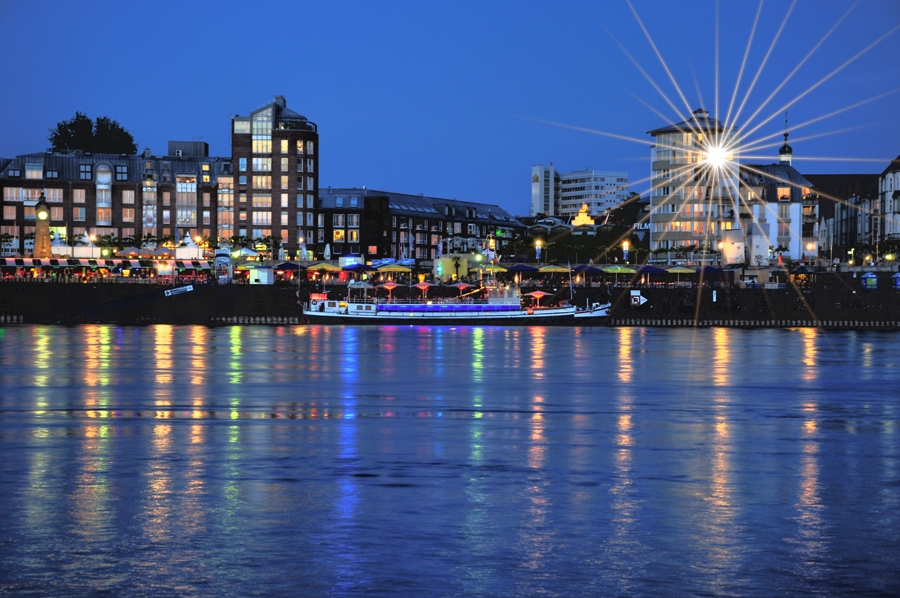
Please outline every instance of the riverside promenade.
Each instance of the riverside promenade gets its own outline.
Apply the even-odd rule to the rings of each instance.
[[[796,287],[790,283],[778,286],[743,288],[721,284],[709,286],[658,287],[600,286],[569,288],[567,284],[543,288],[552,295],[541,300],[541,305],[550,305],[561,300],[570,300],[577,305],[608,301],[612,303],[611,317],[596,322],[601,325],[634,326],[821,327],[825,328],[900,329],[900,290],[893,290],[889,275],[882,275],[876,290],[863,289],[859,279],[831,276],[825,281]],[[301,320],[299,301],[308,301],[309,293],[323,290],[312,283],[289,285],[194,284],[191,291],[171,292],[187,285],[123,284],[76,284],[45,282],[0,282],[0,323],[52,324],[115,323],[132,325],[151,324],[300,324]],[[435,286],[428,290],[429,298],[459,296],[456,288]],[[392,291],[393,298],[421,297],[419,289],[401,286]],[[337,299],[346,296],[347,286],[327,286],[330,297]]]

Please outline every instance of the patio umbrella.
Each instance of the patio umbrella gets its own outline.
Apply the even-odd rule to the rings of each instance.
[[[378,267],[377,271],[381,273],[407,273],[411,272],[411,268],[397,264],[389,264],[389,265]]]
[[[473,285],[463,282],[458,282],[450,286],[457,288],[459,291],[461,296],[463,291],[468,288],[473,286]]]
[[[120,257],[136,257],[140,255],[140,249],[133,247],[128,247],[123,249],[119,251],[116,255]]]
[[[319,262],[308,266],[307,271],[326,272],[340,272],[341,268],[333,264],[326,262]]]
[[[503,273],[508,272],[508,269],[498,264],[489,264],[483,268],[487,271],[497,273]]]
[[[538,306],[540,306],[540,299],[546,296],[551,294],[541,290],[537,290],[532,292],[526,294],[526,295],[531,296],[537,299]]]
[[[235,257],[255,257],[259,254],[255,251],[246,247],[242,247],[239,251],[235,252],[236,253]]]
[[[361,273],[364,272],[373,272],[378,271],[378,268],[365,264],[360,263],[356,263],[343,267],[344,271]]]
[[[606,273],[611,273],[615,274],[615,280],[616,286],[618,283],[618,273],[627,274],[632,274],[637,273],[635,269],[625,266],[616,264],[618,265],[608,266],[601,269]]]
[[[432,283],[426,282],[423,281],[418,283],[414,286],[422,291],[423,295],[423,300],[427,294],[427,291],[429,287],[433,286]]]
[[[592,265],[578,265],[572,268],[573,272],[585,274],[597,274],[602,273],[602,270]]]
[[[519,273],[530,272],[538,272],[538,268],[524,264],[515,264],[506,269],[509,272]]]
[[[295,270],[306,269],[302,266],[294,262],[283,262],[283,263],[276,265],[274,269],[277,270]]]
[[[539,272],[544,273],[568,273],[570,269],[557,265],[547,265],[539,269]]]
[[[696,273],[695,269],[682,266],[676,266],[666,270],[670,273],[676,273],[677,277],[677,282],[680,282],[680,274],[684,273],[685,274],[692,274]]]
[[[382,284],[377,288],[382,288],[387,290],[389,294],[389,302],[391,298],[391,291],[397,287],[400,286],[396,283],[392,282],[389,282]]]
[[[174,250],[167,248],[163,247],[155,250],[150,253],[150,255],[160,257],[170,257],[174,255]]]

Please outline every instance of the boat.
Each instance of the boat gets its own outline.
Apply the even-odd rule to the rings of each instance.
[[[433,325],[596,325],[609,315],[611,303],[597,303],[581,308],[564,302],[557,306],[525,306],[516,287],[498,287],[484,288],[485,298],[466,298],[435,300],[404,300],[349,296],[342,299],[329,299],[326,293],[311,293],[309,302],[303,305],[303,317],[310,323],[402,325],[402,324]]]

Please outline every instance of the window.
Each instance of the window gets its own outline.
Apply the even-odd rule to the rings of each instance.
[[[345,231],[342,229],[334,229],[333,232],[333,242],[338,243],[343,243],[345,240]]]
[[[97,208],[96,215],[96,225],[109,225],[112,223],[111,218],[112,209],[107,207],[105,208]]]
[[[289,168],[289,162],[288,158],[284,157],[282,158],[281,159],[280,168],[282,172],[283,173],[284,173],[288,172]]]
[[[314,214],[311,212],[307,212],[306,217],[306,226],[310,227],[315,225],[314,224]]]
[[[43,179],[43,164],[26,164],[25,169],[26,175],[26,179]]]
[[[233,130],[235,134],[250,134],[250,120],[244,120],[242,121],[234,120]]]
[[[240,210],[239,215],[239,220],[242,221],[246,221],[247,219],[247,214],[246,210]]]
[[[16,220],[16,208],[13,204],[12,206],[3,206],[3,218],[6,220]]]
[[[790,200],[791,194],[791,187],[777,187],[777,196],[779,200]]]
[[[348,241],[352,243],[359,242],[359,231],[358,229],[348,230]]]
[[[300,141],[297,141],[297,153],[299,154],[303,154],[304,152],[304,143],[301,139]]]
[[[315,188],[314,178],[310,176],[311,177],[307,177],[307,190],[313,191]]]
[[[282,139],[284,140],[280,140],[280,149],[282,154],[287,154],[289,150],[288,141],[287,139]]]
[[[203,225],[208,226],[211,224],[211,211],[209,210],[204,210],[202,214],[202,221]]]
[[[20,177],[21,175],[21,170],[17,168],[10,168],[8,171],[8,176],[13,177]]]
[[[347,214],[347,226],[351,228],[359,228],[359,214]]]
[[[289,198],[287,193],[281,193],[281,200],[280,207],[283,209],[287,209],[288,207]]]
[[[245,175],[239,175],[238,180],[239,185],[246,185],[247,183],[247,176]]]
[[[314,161],[312,158],[308,158],[306,164],[306,172],[311,173],[315,172],[314,171]]]
[[[123,190],[122,195],[122,204],[134,204],[135,194],[134,190]]]
[[[304,177],[298,175],[297,180],[297,190],[301,190],[300,191],[304,190]]]
[[[53,221],[63,221],[64,217],[63,207],[50,207],[50,219]]]
[[[289,187],[289,176],[287,175],[282,175],[280,178],[280,188],[283,189],[288,189]]]
[[[258,138],[255,135],[252,141],[252,152],[255,154],[272,154],[272,142],[271,138]]]
[[[284,227],[288,226],[288,215],[286,212],[282,212],[280,215],[281,226]]]
[[[122,222],[134,222],[135,212],[134,208],[122,208]]]
[[[314,142],[312,141],[307,141],[306,147],[307,151],[306,153],[310,155],[314,155]]]
[[[339,208],[343,207],[344,203],[344,201],[342,197],[338,197],[335,201],[336,201],[335,205]]]
[[[63,189],[59,188],[46,188],[45,191],[45,198],[48,203],[61,203],[63,200]]]
[[[73,221],[85,221],[86,212],[86,208],[82,207],[74,207],[73,210]]]
[[[247,159],[246,157],[243,157],[239,158],[239,171],[244,173],[247,169]]]
[[[203,207],[210,207],[211,201],[211,194],[208,192],[204,192],[203,195]]]
[[[325,215],[323,214],[318,214],[318,227],[322,229],[325,225]]]
[[[307,201],[306,205],[307,209],[313,209],[314,207],[314,198],[312,194],[307,194]]]
[[[92,176],[91,177],[92,169],[91,164],[81,164],[79,168],[79,180],[91,180]]]
[[[272,169],[272,159],[269,157],[253,157],[253,170],[257,172],[270,172]]]
[[[128,181],[128,166],[118,166],[118,164],[115,168],[116,176],[116,181]]]
[[[170,210],[163,210],[162,215],[163,224],[169,224],[171,223],[171,219]]]
[[[344,214],[333,214],[333,227],[338,228],[338,227],[343,228],[344,226]]]
[[[271,225],[272,217],[272,213],[267,211],[257,211],[252,214],[252,221],[253,225],[258,226],[262,226]]]
[[[48,170],[44,176],[48,179],[58,179],[59,175],[58,171],[54,170]]]
[[[373,255],[377,254],[378,253],[377,248],[377,246],[368,246],[368,254]]]
[[[349,202],[350,207],[354,207],[352,208],[358,207],[358,198],[356,197],[351,197],[349,201]]]
[[[164,191],[163,194],[163,200],[162,205],[165,206],[169,206],[171,201],[170,196],[170,192],[168,191]]]
[[[271,189],[272,185],[272,176],[254,175],[253,178],[253,189]]]
[[[252,204],[254,208],[260,208],[271,209],[272,205],[272,200],[271,195],[263,194],[253,194]]]

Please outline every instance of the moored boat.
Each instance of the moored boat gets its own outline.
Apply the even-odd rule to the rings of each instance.
[[[609,315],[610,304],[595,304],[583,309],[564,303],[558,306],[523,306],[517,287],[491,287],[485,289],[486,298],[477,299],[465,298],[442,300],[389,300],[364,297],[348,297],[341,299],[329,299],[325,293],[311,293],[309,304],[303,305],[303,315],[310,323],[373,324],[395,325],[400,324],[431,325],[587,325],[597,323]]]

